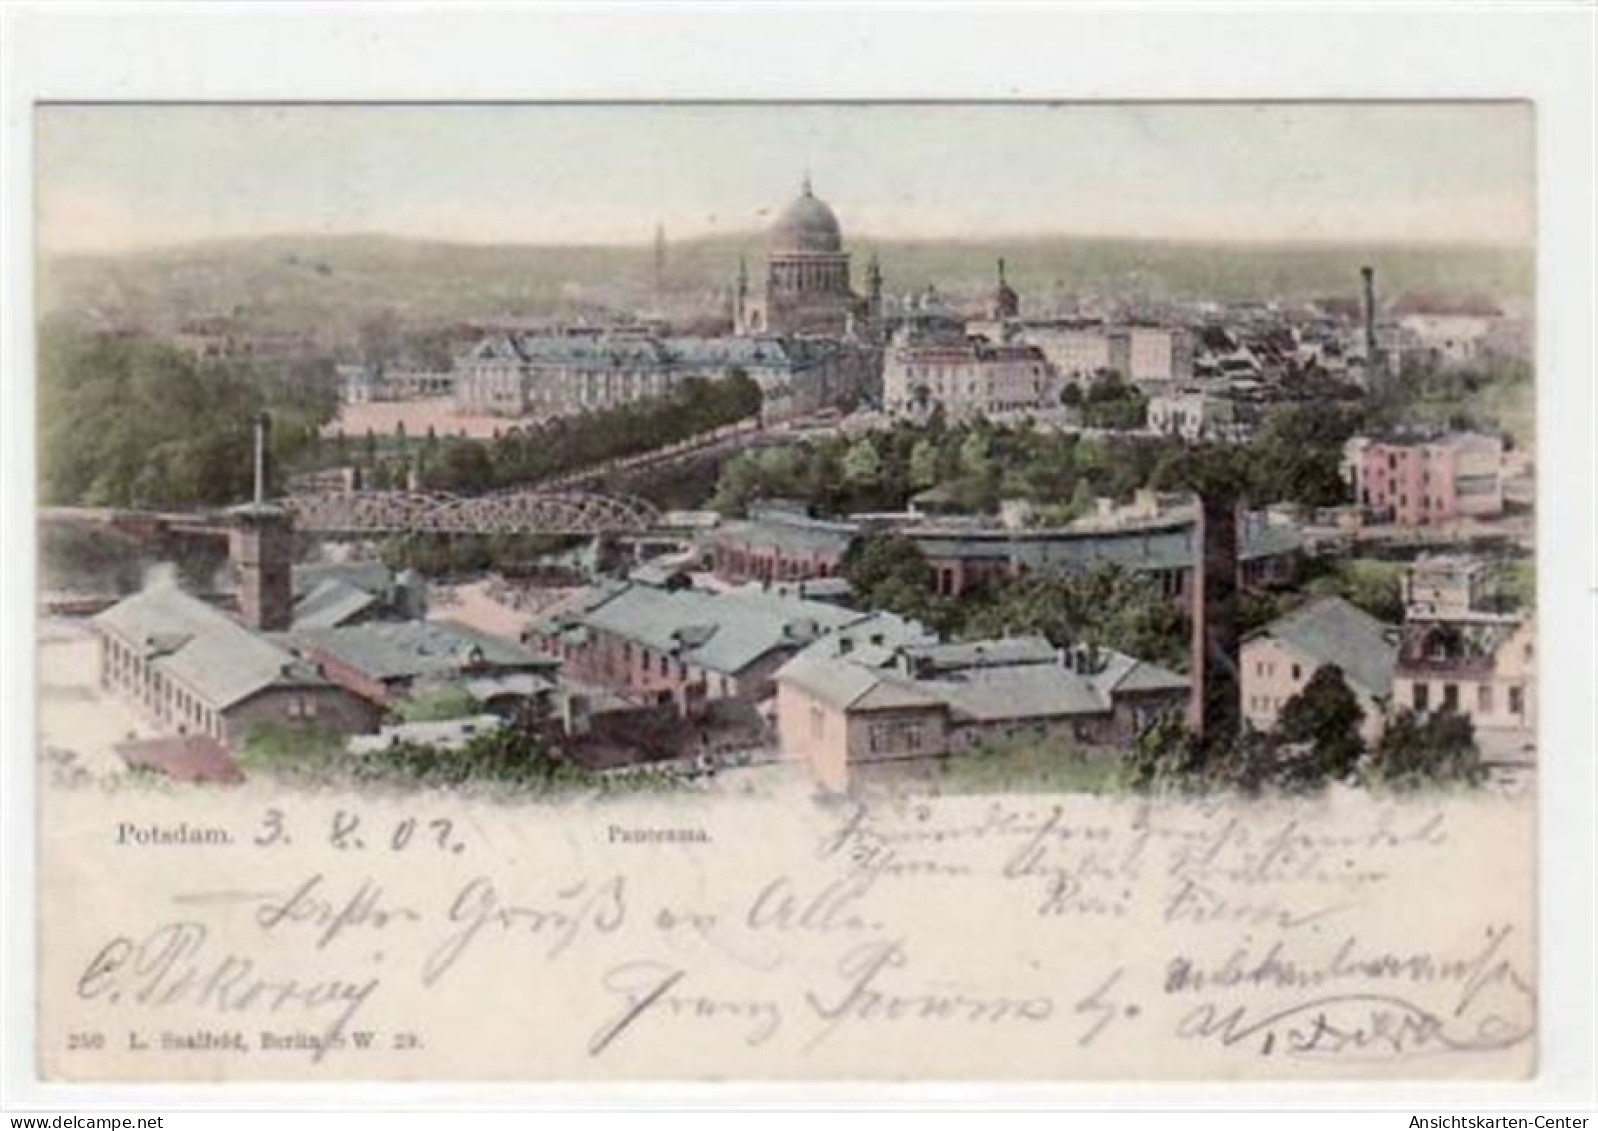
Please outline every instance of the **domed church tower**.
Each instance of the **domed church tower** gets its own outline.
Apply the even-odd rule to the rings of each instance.
[[[740,286],[734,314],[738,334],[760,334],[841,336],[851,331],[857,320],[867,315],[866,304],[851,288],[849,254],[844,250],[840,223],[830,207],[814,195],[808,174],[799,196],[782,211],[769,230],[764,301],[748,296],[746,286]]]

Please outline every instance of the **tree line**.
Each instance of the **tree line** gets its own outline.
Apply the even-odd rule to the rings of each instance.
[[[296,463],[337,409],[330,362],[270,362],[199,358],[156,340],[89,333],[63,325],[47,324],[41,328],[38,358],[38,389],[41,497],[45,504],[142,507],[220,506],[249,498],[253,487],[253,419],[264,410],[274,416],[273,457],[278,466]]]
[[[726,515],[743,515],[750,503],[763,498],[795,499],[820,514],[903,509],[915,502],[921,508],[992,514],[1006,498],[1031,502],[1039,523],[1064,523],[1087,512],[1099,496],[1128,500],[1139,487],[1182,492],[1223,469],[1241,496],[1256,505],[1287,501],[1317,507],[1348,502],[1348,489],[1341,475],[1342,448],[1360,425],[1358,410],[1335,406],[1286,409],[1268,418],[1253,443],[1200,451],[1174,438],[1135,435],[1096,437],[1036,429],[1027,423],[997,424],[984,419],[950,425],[936,415],[924,425],[905,422],[855,438],[836,435],[740,455],[724,463],[711,506]]]

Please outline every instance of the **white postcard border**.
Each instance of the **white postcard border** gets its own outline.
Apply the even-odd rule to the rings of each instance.
[[[606,5],[458,10],[414,5],[69,5],[12,9],[5,20],[3,381],[0,385],[4,639],[0,685],[4,835],[4,1072],[9,1103],[79,1108],[364,1107],[417,1103],[487,1106],[863,1101],[1244,1108],[1303,1105],[1420,1108],[1591,1103],[1593,1097],[1594,687],[1594,460],[1592,15],[1578,6],[1261,8],[1167,5],[1096,10],[1071,6],[794,5]],[[34,762],[32,752],[33,429],[30,193],[31,106],[36,100],[416,100],[857,99],[1532,99],[1537,104],[1539,235],[1539,549],[1543,749],[1569,755],[1540,769],[1543,1031],[1540,1077],[1524,1086],[1462,1084],[1303,1086],[993,1086],[405,1085],[168,1087],[42,1085],[33,1081],[33,910]]]

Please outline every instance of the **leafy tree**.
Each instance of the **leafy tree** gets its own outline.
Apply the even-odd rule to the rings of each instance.
[[[1302,690],[1288,701],[1280,712],[1277,731],[1286,742],[1307,747],[1307,756],[1295,762],[1291,776],[1306,787],[1318,786],[1329,780],[1344,780],[1352,774],[1364,749],[1360,733],[1364,713],[1338,665],[1326,664],[1316,669]]]
[[[842,569],[853,590],[866,607],[886,610],[912,617],[925,617],[930,610],[934,577],[932,568],[916,543],[895,531],[868,534],[852,543],[844,556]]]
[[[909,462],[908,479],[911,486],[917,489],[929,488],[937,483],[940,475],[940,455],[938,445],[930,438],[925,438],[916,442],[912,450]]]
[[[991,458],[992,438],[986,430],[973,428],[968,433],[959,447],[959,464],[962,471],[974,479],[983,479],[993,473],[993,464]]]
[[[493,485],[494,467],[487,447],[480,441],[467,438],[456,438],[446,443],[443,454],[431,476],[432,484],[445,489],[471,492],[485,490]]]
[[[1110,564],[1101,564],[1079,574],[1035,575],[1014,580],[998,588],[987,600],[962,600],[965,619],[958,632],[968,638],[1031,634],[1042,635],[1058,646],[1081,644],[1112,649],[1143,659],[1181,666],[1186,660],[1186,631],[1180,610],[1150,580]]]
[[[875,446],[869,437],[863,437],[849,448],[841,463],[844,478],[847,483],[857,487],[869,487],[877,485],[883,472],[882,462]]]
[[[1398,564],[1371,559],[1340,559],[1331,566],[1330,572],[1308,581],[1304,591],[1311,597],[1333,595],[1342,597],[1378,619],[1391,624],[1403,621],[1404,611],[1401,593],[1401,578],[1404,568]]]
[[[757,459],[749,453],[743,452],[726,461],[722,466],[715,493],[710,502],[710,507],[722,515],[737,517],[746,513],[748,504],[758,496],[761,482],[761,471]]]
[[[1250,448],[1251,496],[1255,502],[1291,501],[1311,506],[1333,506],[1348,501],[1348,489],[1341,472],[1343,447],[1359,425],[1355,413],[1324,404],[1290,409],[1271,415]]]
[[[1451,711],[1439,712],[1422,717],[1407,709],[1400,709],[1388,719],[1374,755],[1367,763],[1365,777],[1369,783],[1396,789],[1415,789],[1431,784],[1479,784],[1487,777],[1475,742],[1473,725],[1468,718]]]
[[[274,456],[281,465],[307,450],[312,437],[332,417],[332,401],[301,375],[242,362],[198,360],[163,343],[88,333],[48,322],[41,330],[38,359],[41,493],[46,501],[62,504],[166,506],[222,505],[249,497],[253,475],[249,452],[254,418],[265,409],[274,417]]]

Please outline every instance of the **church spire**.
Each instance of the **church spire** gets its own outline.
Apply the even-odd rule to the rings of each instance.
[[[813,196],[812,183],[810,171],[807,167],[803,175],[802,187],[802,195],[806,197]]]

